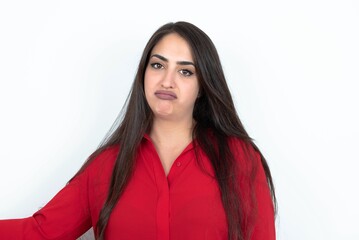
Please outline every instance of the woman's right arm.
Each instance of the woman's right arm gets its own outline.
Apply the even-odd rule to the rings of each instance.
[[[31,217],[20,219],[0,220],[0,239],[13,240],[29,239],[34,240],[34,239],[69,240],[73,240],[77,238],[87,231],[92,226],[88,202],[88,174],[87,169],[72,180],[59,192],[42,208]]]

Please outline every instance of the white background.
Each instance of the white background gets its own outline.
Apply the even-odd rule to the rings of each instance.
[[[48,201],[63,187],[102,140],[120,111],[132,83],[141,53],[150,35],[161,25],[171,21],[185,20],[194,23],[209,35],[217,47],[240,116],[245,126],[265,155],[271,168],[278,198],[277,237],[281,240],[326,239],[359,239],[358,149],[359,121],[358,105],[359,57],[359,4],[357,0],[247,1],[186,1],[123,1],[95,3],[91,1],[8,1],[0,2],[0,218],[16,218],[29,216]]]

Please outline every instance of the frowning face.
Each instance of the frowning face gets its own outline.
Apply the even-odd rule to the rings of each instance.
[[[196,70],[189,45],[182,37],[175,33],[172,33],[162,38],[153,49],[150,56],[149,62],[146,68],[144,80],[144,85],[146,98],[149,105],[154,114],[155,118],[160,118],[178,121],[192,119],[193,110],[199,91],[199,83],[197,77]]]

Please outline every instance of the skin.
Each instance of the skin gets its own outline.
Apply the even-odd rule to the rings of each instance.
[[[199,93],[200,88],[196,73],[196,70],[190,48],[186,41],[176,33],[172,33],[162,38],[153,49],[151,53],[149,62],[145,72],[144,84],[146,100],[154,114],[154,118],[150,136],[155,146],[158,153],[166,174],[168,174],[171,167],[175,159],[192,140],[192,129],[195,123],[192,116],[194,105]]]
[[[199,85],[192,56],[191,51],[186,41],[177,34],[169,34],[162,39],[152,50],[150,60],[145,72],[145,88],[146,98],[152,110],[157,118],[159,118],[176,121],[186,119],[192,119],[193,107],[199,91]],[[175,97],[171,97],[172,93]],[[160,91],[166,91],[163,93]]]

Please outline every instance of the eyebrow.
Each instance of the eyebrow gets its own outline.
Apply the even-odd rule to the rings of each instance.
[[[176,63],[179,65],[191,65],[195,66],[193,62],[189,61],[177,61]],[[170,61],[166,58],[158,54],[154,54],[150,57],[153,58],[151,57],[156,57],[166,62]]]

